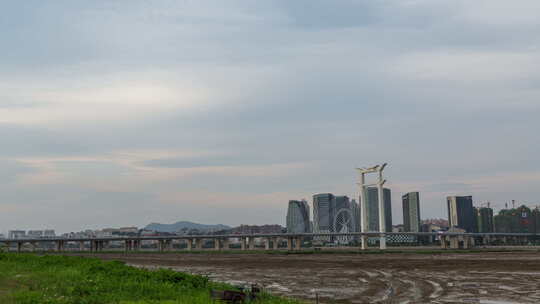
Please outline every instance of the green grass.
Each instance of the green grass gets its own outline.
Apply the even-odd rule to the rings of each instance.
[[[225,284],[210,282],[206,277],[182,273],[164,269],[152,271],[127,266],[121,262],[107,262],[93,258],[53,255],[36,255],[28,254],[0,253],[0,303],[8,303],[81,304],[106,303],[138,304],[149,303],[213,303],[209,295],[211,289],[235,289]],[[280,298],[265,294],[253,303],[268,304],[299,304],[299,301]]]

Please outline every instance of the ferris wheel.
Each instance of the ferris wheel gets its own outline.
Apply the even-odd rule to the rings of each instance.
[[[353,215],[351,209],[347,208],[342,208],[336,213],[334,221],[334,231],[338,233],[346,233],[354,231],[354,226]],[[339,243],[347,243],[353,240],[353,236],[338,236],[336,240]]]
[[[336,213],[334,224],[335,232],[344,233],[351,232],[353,229],[353,224],[352,213],[350,209],[346,208],[342,208]]]

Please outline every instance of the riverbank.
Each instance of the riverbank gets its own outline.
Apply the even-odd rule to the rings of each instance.
[[[407,253],[355,254],[340,253],[328,254],[263,254],[259,253],[245,254],[188,253],[169,254],[133,253],[127,254],[101,253],[93,255],[105,260],[121,260],[138,267],[151,269],[164,268],[207,276],[213,280],[232,284],[245,283],[257,283],[273,294],[315,302],[317,295],[321,303],[503,303],[540,303],[540,293],[537,287],[540,282],[540,255],[535,251],[500,251],[496,252],[482,251],[461,251],[457,253],[441,252],[418,254]]]
[[[96,258],[54,255],[44,255],[0,253],[0,303],[19,303],[23,304],[38,303],[61,304],[120,303],[124,304],[133,303],[141,304],[146,303],[166,303],[171,304],[196,303],[211,303],[210,294],[211,289],[223,290],[228,289],[233,289],[232,285],[210,281],[206,276],[187,274],[167,269],[149,270],[128,266],[119,261],[104,261]],[[268,304],[298,304],[298,301],[280,298],[266,294],[253,303]]]

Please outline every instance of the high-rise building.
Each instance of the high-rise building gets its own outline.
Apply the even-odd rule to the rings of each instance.
[[[520,207],[509,209],[504,209],[499,211],[499,214],[494,217],[495,232],[502,233],[538,233],[539,229],[538,225],[540,222],[538,218],[540,214],[538,209],[534,209],[532,210],[525,205],[521,205]]]
[[[421,221],[420,212],[420,200],[418,192],[411,192],[402,196],[403,210],[403,214],[404,232],[420,232]]]
[[[494,220],[493,209],[488,207],[482,207],[478,208],[475,208],[477,219],[477,232],[482,233],[490,233],[494,232]]]
[[[288,208],[286,220],[287,228],[287,233],[306,233],[310,232],[310,224],[309,207],[308,203],[304,200],[299,201],[297,200],[290,200],[288,204]]]
[[[317,194],[313,196],[313,232],[318,233],[333,232],[333,222],[335,214],[335,204],[334,195],[330,193],[325,193],[323,194]]]
[[[360,221],[361,223],[361,217],[360,212],[361,210],[359,205],[354,198],[351,202],[351,206],[354,220],[355,228],[354,232],[360,232],[361,230]]]
[[[448,214],[449,224],[450,228],[455,227],[463,229],[467,232],[476,232],[476,217],[473,206],[472,201],[472,196],[448,196],[447,199]]]
[[[379,222],[379,205],[378,191],[377,187],[368,187],[366,191],[367,204],[368,228],[369,231],[380,231]],[[384,193],[385,223],[385,228],[386,232],[392,232],[392,219],[391,196],[391,191],[387,188],[383,188]]]

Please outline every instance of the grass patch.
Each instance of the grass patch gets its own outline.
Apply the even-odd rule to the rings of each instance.
[[[0,253],[0,303],[10,303],[81,304],[108,303],[136,304],[151,303],[161,304],[170,303],[212,303],[209,293],[211,289],[235,289],[229,285],[211,282],[206,277],[187,274],[165,269],[153,271],[131,267],[116,261],[102,261],[98,259],[72,256],[19,254]],[[300,302],[264,294],[261,298],[253,302],[264,304],[295,304]]]

